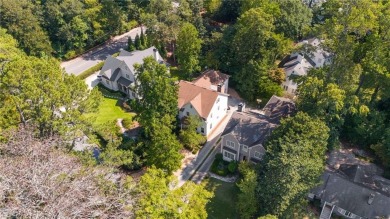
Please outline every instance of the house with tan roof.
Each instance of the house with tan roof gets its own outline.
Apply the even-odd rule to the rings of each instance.
[[[203,87],[199,86],[192,82],[180,81],[179,84],[178,100],[179,118],[181,121],[188,116],[194,115],[199,116],[202,120],[201,124],[198,128],[197,131],[203,135],[208,136],[219,124],[227,114],[228,102],[228,94],[222,93]]]
[[[211,70],[207,70],[201,74],[198,78],[196,78],[193,82],[195,85],[213,90],[219,92],[224,93],[228,93],[228,85],[230,76],[219,71],[214,70],[210,69]]]

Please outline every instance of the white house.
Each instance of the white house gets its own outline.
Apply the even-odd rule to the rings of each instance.
[[[281,85],[286,92],[294,95],[298,87],[297,82],[293,81],[291,76],[306,76],[310,68],[319,68],[330,63],[330,54],[322,49],[320,44],[322,44],[320,40],[316,38],[305,40],[298,43],[300,45],[306,47],[307,51],[299,53],[298,52],[294,53],[287,57],[281,62],[281,66],[285,72],[286,79]]]
[[[228,93],[228,85],[230,76],[219,71],[217,71],[210,69],[211,70],[207,70],[204,72],[197,78],[193,81],[194,84],[198,86],[206,88],[223,93]]]
[[[134,68],[134,64],[142,64],[144,58],[151,56],[155,58],[161,64],[165,63],[158,51],[155,47],[151,47],[141,51],[136,51],[130,52],[123,50],[120,53],[117,57],[108,56],[100,72],[98,77],[100,78],[102,84],[106,87],[114,91],[120,91],[126,94],[132,99],[138,97],[132,88],[136,84],[134,84],[136,77],[136,73]]]
[[[199,116],[202,120],[202,124],[198,127],[197,131],[205,136],[209,136],[211,132],[215,129],[227,114],[228,102],[228,94],[218,92],[213,90],[198,86],[191,82],[184,81],[180,81],[179,86],[178,99],[179,119],[182,120],[186,117],[192,115]]]

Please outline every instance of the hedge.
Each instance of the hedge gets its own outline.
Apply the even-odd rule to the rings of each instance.
[[[101,62],[92,67],[86,70],[77,76],[79,77],[79,78],[84,80],[85,79],[101,69],[103,67],[104,63],[105,62]]]

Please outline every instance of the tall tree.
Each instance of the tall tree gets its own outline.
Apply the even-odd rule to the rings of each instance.
[[[143,175],[137,187],[137,190],[140,197],[136,211],[136,218],[207,218],[207,214],[205,206],[208,201],[213,195],[205,189],[202,185],[197,185],[192,182],[188,182],[179,188],[175,188],[176,184],[164,171],[153,167],[148,169],[145,175]]]
[[[282,217],[290,216],[305,202],[308,191],[319,183],[320,177],[324,169],[325,161],[325,154],[329,130],[324,122],[318,119],[311,117],[304,113],[300,112],[295,116],[282,120],[280,126],[275,129],[266,144],[267,151],[265,157],[264,166],[261,170],[259,179],[258,192],[262,215],[273,214]]]
[[[206,139],[202,134],[197,133],[197,129],[201,123],[201,118],[200,118],[196,116],[189,116],[188,118],[187,116],[185,123],[185,127],[184,127],[180,130],[179,137],[180,140],[185,147],[194,152],[198,151],[203,143],[205,143]]]
[[[255,169],[251,164],[247,162],[239,163],[239,171],[242,176],[241,180],[237,184],[238,189],[239,187],[240,193],[238,194],[237,207],[238,211],[240,214],[240,218],[247,219],[253,218],[253,215],[257,212],[259,207],[258,202],[256,195],[256,190],[258,183],[257,184],[258,175]]]
[[[17,1],[7,0],[3,0],[0,4],[1,17],[0,21],[0,25],[8,30],[8,33],[18,40],[20,48],[22,48],[27,54],[39,56],[43,54],[51,55],[52,51],[51,45],[47,34],[40,25],[40,21],[37,15],[38,8],[31,3],[30,1],[26,0]]]
[[[173,132],[174,124],[177,113],[177,102],[178,88],[174,81],[170,76],[165,65],[160,64],[152,57],[146,57],[143,64],[135,67],[138,75],[135,90],[139,97],[134,105],[135,110],[138,114],[136,118],[143,127],[146,139],[144,140],[147,157],[147,161],[149,165],[154,165],[159,168],[162,168],[170,172],[180,167],[181,155],[179,152],[181,146]]]
[[[199,57],[201,46],[202,40],[198,38],[199,33],[193,25],[189,23],[184,23],[182,26],[178,36],[177,45],[177,51],[176,51],[178,58],[178,62],[181,68],[190,79],[193,73],[200,70],[199,63]]]

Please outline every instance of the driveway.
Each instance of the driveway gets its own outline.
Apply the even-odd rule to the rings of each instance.
[[[113,54],[117,52],[122,48],[122,49],[127,47],[127,43],[128,37],[132,37],[133,40],[136,35],[141,33],[141,27],[137,27],[124,34],[115,37],[111,39],[102,45],[97,47],[78,57],[74,59],[67,61],[61,63],[61,67],[64,68],[67,73],[72,74],[79,75],[84,71],[94,66],[100,62],[105,60],[108,56]],[[145,32],[146,27],[143,27]]]
[[[216,153],[220,152],[220,142],[218,145],[217,143],[221,135],[229,121],[233,113],[233,112],[237,110],[237,104],[241,101],[234,98],[230,97],[229,96],[229,100],[228,104],[230,109],[225,117],[210,136],[208,141],[206,143],[190,162],[189,162],[182,168],[174,173],[178,178],[178,186],[182,186],[187,180],[191,180],[197,183],[200,183],[206,175],[214,159]]]

